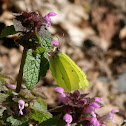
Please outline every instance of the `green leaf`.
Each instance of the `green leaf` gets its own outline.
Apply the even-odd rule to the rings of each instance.
[[[3,113],[6,109],[6,107],[2,107],[1,105],[0,112],[0,117],[4,116],[3,115]]]
[[[41,45],[45,50],[46,48],[46,52],[48,52],[52,47],[52,43],[53,39],[50,32],[47,30],[45,26],[42,26],[39,32],[37,32],[39,33],[35,35],[38,37],[38,38]]]
[[[23,26],[21,21],[16,19],[13,19],[13,23],[14,25],[15,31],[20,32],[20,31],[24,32],[22,31],[27,32],[25,31],[30,30],[30,28],[27,29],[27,28]]]
[[[46,102],[43,101],[41,97],[38,97],[37,100],[40,105],[41,105],[46,109],[47,109],[47,105]]]
[[[5,87],[5,85],[2,85],[6,82],[0,79],[0,92],[2,91],[5,92],[9,90]]]
[[[51,118],[52,117],[51,113],[48,112],[45,107],[45,103],[39,101],[35,101],[33,105],[34,106],[31,106],[32,109],[40,111],[46,113],[44,114],[48,114]]]
[[[44,77],[45,76],[47,71],[49,68],[49,61],[47,53],[52,47],[52,40],[53,40],[51,35],[48,31],[43,25],[40,30],[36,35],[38,39],[38,43],[40,43],[41,47],[37,47],[36,51],[38,52],[36,53],[32,53],[34,52],[30,49],[28,50],[25,64],[24,69],[24,78],[26,82],[26,86],[28,89],[32,89],[38,82],[40,78],[40,77]]]
[[[7,118],[7,122],[11,123],[11,126],[28,126],[28,119],[24,117],[19,119],[20,120],[16,119],[15,119],[11,116]]]
[[[27,55],[23,71],[24,73],[24,78],[26,82],[26,86],[28,89],[32,89],[34,86],[39,80],[40,65],[41,59],[41,55],[36,53],[33,53],[32,49],[29,49],[27,53]]]
[[[34,96],[43,98],[44,100],[46,97],[43,93],[39,92],[38,92],[37,88],[36,90],[31,90],[31,92]]]
[[[0,73],[0,93],[1,91],[0,96],[0,103],[1,103],[6,100],[6,98],[9,96],[5,93],[9,90],[5,87],[4,83],[5,85],[6,81],[2,78],[10,79],[11,78],[7,76]],[[2,94],[2,92],[3,92],[3,93]]]
[[[42,122],[50,118],[48,115],[44,115],[46,114],[37,110],[35,110],[30,113],[30,117],[36,121],[41,122]]]
[[[45,105],[42,104],[45,102],[38,102],[36,101],[33,105],[32,107],[31,105],[32,112],[30,113],[30,117],[37,121],[42,122],[52,117],[51,113],[50,113],[46,110]]]
[[[50,32],[45,28],[47,27],[42,26],[39,32],[38,33],[37,35],[36,33],[38,40],[39,38],[39,43],[41,44],[42,48],[46,49],[43,55],[43,57],[41,57],[40,73],[40,77],[44,77],[45,76],[47,71],[49,68],[49,62],[48,55],[47,54],[50,49],[51,51],[52,45],[52,43],[53,39]]]
[[[8,89],[2,84],[8,83],[4,80],[6,79],[8,79],[12,80],[12,78],[1,73],[0,74],[0,91],[4,91]],[[2,70],[3,69],[0,69],[0,73]]]
[[[33,52],[30,48],[27,53],[27,55],[25,63],[23,73],[24,71],[24,78],[26,82],[26,86],[28,89],[32,89],[34,86],[35,85],[37,84],[40,78],[40,77],[44,77],[45,76],[47,71],[49,68],[49,62],[47,58],[45,58],[45,54],[40,54],[42,55],[35,53],[33,53]]]
[[[6,99],[8,96],[8,95],[4,93],[0,93],[0,103],[1,103],[6,100]]]
[[[9,35],[12,35],[17,33],[15,30],[14,26],[12,25],[10,26],[8,26],[3,29],[1,33],[0,38],[5,37]]]
[[[64,126],[65,125],[63,121],[61,120],[59,116],[55,116],[55,117],[49,119],[39,124],[38,126]]]
[[[41,57],[40,70],[39,77],[44,77],[45,76],[47,71],[49,68],[49,62],[48,57],[46,53],[44,53]]]
[[[12,80],[12,78],[3,74],[0,73],[0,79],[3,78]]]
[[[41,47],[37,47],[36,50],[38,54],[42,54],[45,50],[45,49]]]
[[[24,89],[20,91],[20,95],[27,99],[32,100],[37,98],[32,94],[30,90],[26,89]]]

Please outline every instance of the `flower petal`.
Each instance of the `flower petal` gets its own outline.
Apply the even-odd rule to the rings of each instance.
[[[55,88],[55,92],[56,91],[62,94],[64,93],[64,89],[60,87],[56,87],[58,88]]]
[[[93,106],[95,108],[100,108],[100,105],[99,104],[94,102],[91,106]]]
[[[56,13],[52,12],[48,13],[48,16],[56,16]]]
[[[72,116],[69,114],[65,114],[65,116],[63,118],[66,122],[70,124],[72,121]]]
[[[24,108],[25,103],[24,100],[19,100],[18,102],[19,106],[18,104],[19,108],[19,114],[22,115],[23,115],[23,111],[22,111]]]
[[[95,97],[95,101],[101,102],[102,101],[99,97]]]
[[[9,84],[5,84],[6,87],[10,89],[16,89],[16,85]]]
[[[56,46],[60,44],[55,40],[53,40],[52,44],[53,42],[53,46],[54,44]]]
[[[114,109],[110,112],[112,113],[116,113],[120,111],[116,109],[115,109]]]

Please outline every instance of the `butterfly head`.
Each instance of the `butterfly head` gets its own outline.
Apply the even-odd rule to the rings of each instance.
[[[60,51],[59,48],[59,43],[57,41],[53,40],[52,45],[53,43],[52,49],[48,52],[48,56],[49,58],[52,57],[56,56]]]

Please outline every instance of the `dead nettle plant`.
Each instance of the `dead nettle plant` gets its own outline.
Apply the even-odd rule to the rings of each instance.
[[[44,16],[45,17],[40,16],[38,12],[34,11],[32,12],[27,10],[21,13],[14,13],[15,19],[13,19],[13,25],[5,27],[2,31],[0,37],[4,37],[18,33],[19,33],[17,39],[14,41],[18,44],[22,45],[24,48],[21,61],[19,72],[17,79],[17,85],[8,84],[4,79],[13,79],[9,77],[0,73],[0,123],[1,126],[26,126],[30,125],[39,126],[68,126],[72,125],[81,126],[81,125],[86,126],[105,126],[105,120],[111,120],[115,123],[114,117],[114,113],[120,112],[115,109],[111,110],[108,114],[100,116],[95,109],[99,109],[103,106],[99,97],[92,98],[88,97],[88,94],[81,94],[78,89],[83,89],[88,86],[89,86],[89,82],[86,78],[86,76],[80,68],[65,54],[60,51],[58,42],[53,39],[51,34],[46,27],[51,27],[51,17],[56,16],[57,13],[51,12]],[[38,82],[40,78],[45,76],[47,71],[50,67],[51,72],[59,87],[54,90],[60,93],[58,102],[59,106],[51,110],[47,110],[47,105],[44,101],[44,96],[41,94],[32,90]],[[23,73],[24,75],[25,85],[22,85]]]

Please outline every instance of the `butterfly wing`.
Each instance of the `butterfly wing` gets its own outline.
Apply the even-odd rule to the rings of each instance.
[[[83,89],[88,86],[89,86],[89,83],[87,79],[86,80],[86,75],[84,73],[80,68],[81,67],[79,67],[75,64],[73,60],[70,59],[67,55],[63,53],[59,53],[58,56],[59,54],[59,58],[61,62],[62,62],[64,67],[65,67],[66,72],[67,71],[70,82],[71,88],[70,90]]]
[[[50,58],[50,69],[54,78],[60,87],[64,88],[65,91],[69,91],[67,90],[71,88],[70,86],[70,83],[68,75],[64,67],[59,59],[59,56],[57,55],[55,56]],[[69,85],[66,85],[67,84]]]
[[[86,80],[86,76],[80,68],[65,54],[63,53],[58,53],[57,55],[50,58],[50,68],[52,72],[52,74],[54,78],[60,87],[64,88],[65,91],[69,91],[79,89],[84,88],[89,85],[89,83],[87,79]]]

